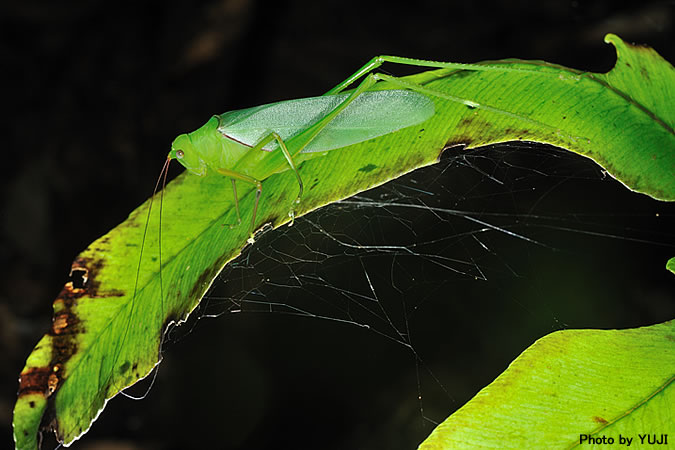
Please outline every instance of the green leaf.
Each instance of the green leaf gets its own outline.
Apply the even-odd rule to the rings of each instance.
[[[568,448],[581,444],[608,442],[611,437],[615,446],[621,437],[632,439],[633,447],[640,443],[639,435],[669,435],[671,444],[675,430],[675,350],[675,320],[662,324],[628,330],[565,330],[552,333],[538,340],[511,363],[507,370],[435,429],[419,447],[424,450],[454,448]]]
[[[54,430],[65,444],[84,434],[110,398],[148,374],[160,360],[163,334],[169,323],[183,321],[197,305],[220,270],[241,252],[249,237],[247,226],[229,227],[236,219],[230,182],[213,173],[202,178],[185,173],[167,185],[162,198],[161,256],[159,252],[159,199],[150,200],[131,213],[128,219],[85,249],[72,264],[72,279],[54,302],[54,320],[50,331],[38,343],[21,374],[19,395],[14,412],[14,434],[18,448],[36,448],[39,431]],[[383,183],[415,169],[435,163],[443,150],[458,152],[463,148],[517,140],[550,143],[592,158],[630,188],[667,201],[675,199],[675,141],[672,105],[673,67],[648,48],[631,46],[610,35],[620,58],[610,74],[590,74],[539,61],[508,60],[485,63],[514,71],[437,69],[401,79],[405,82],[418,84],[435,96],[436,114],[424,124],[307,160],[299,167],[306,191],[295,213],[299,215]],[[286,171],[264,179],[257,224],[276,227],[289,221],[288,213],[298,188],[293,172]],[[254,194],[240,185],[240,205],[244,223],[252,214]],[[396,88],[392,83],[378,83],[377,89]],[[654,87],[645,89],[646,72]]]
[[[612,156],[593,158],[627,186],[637,191],[646,193],[657,199],[674,201],[673,189],[675,185],[675,164],[673,139],[675,124],[675,69],[661,58],[653,49],[645,46],[631,46],[626,44],[616,36],[609,34],[604,40],[616,46],[619,60],[613,70],[606,74],[598,75],[596,79],[603,80],[617,95],[624,96],[631,106],[644,114],[646,122],[652,126],[641,128],[642,121],[633,121],[632,115],[618,116],[623,121],[615,121],[609,130],[626,129],[633,137],[635,147],[625,147],[623,154]],[[659,134],[665,139],[656,138],[652,133],[654,124],[662,129]],[[645,139],[643,148],[638,145],[639,139]]]

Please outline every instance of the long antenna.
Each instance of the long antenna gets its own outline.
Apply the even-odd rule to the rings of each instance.
[[[161,180],[162,188],[160,192],[159,226],[158,231],[158,246],[159,268],[160,292],[160,302],[162,314],[164,313],[164,301],[162,271],[162,217],[164,192],[171,158],[167,157],[155,185],[148,210],[141,248],[134,289],[134,293],[132,299],[132,309],[130,313],[131,318],[135,304],[134,300],[136,295],[140,273],[140,268],[142,261],[142,256],[153,202]],[[150,384],[144,393],[138,397],[130,395],[122,390],[120,393],[126,397],[135,400],[141,400],[145,398],[153,387],[158,371],[156,369]],[[160,355],[164,340],[164,333],[162,329],[162,335],[159,350]],[[122,342],[123,344],[126,339],[126,331]],[[130,320],[126,326],[128,331]],[[116,359],[113,364],[114,369]],[[157,368],[156,364],[153,370]]]

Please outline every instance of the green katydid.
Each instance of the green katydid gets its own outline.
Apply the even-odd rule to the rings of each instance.
[[[306,154],[324,152],[348,146],[423,122],[434,114],[434,103],[423,95],[407,90],[387,90],[361,93],[341,114],[335,115],[340,106],[349,101],[350,94],[340,94],[286,101],[235,111],[212,117],[205,125],[192,133],[179,135],[174,141],[169,157],[178,159],[191,173],[202,176],[210,169],[232,179],[237,217],[240,222],[236,185],[236,180],[252,184],[256,187],[256,199],[251,224],[253,228],[259,199],[262,189],[261,181],[273,174],[290,168],[295,172],[300,188],[296,203],[301,200],[303,185],[297,167],[302,160],[312,156]],[[298,146],[294,137],[316,124],[320,126],[319,133],[315,133],[312,140],[306,139]]]
[[[297,166],[305,159],[391,133],[424,122],[434,114],[434,104],[427,96],[435,96],[465,104],[471,108],[482,107],[496,109],[472,101],[435,92],[418,85],[372,71],[386,62],[418,66],[465,70],[530,71],[524,69],[475,64],[448,63],[389,56],[380,56],[373,59],[343,82],[322,96],[274,103],[213,116],[207,123],[196,131],[178,136],[172,144],[168,159],[176,159],[193,174],[204,176],[209,169],[231,179],[238,222],[241,222],[236,187],[236,180],[255,185],[256,195],[250,226],[253,233],[263,180],[275,173],[292,169],[300,187],[294,206],[301,201],[303,184]],[[401,88],[384,90],[371,89],[380,80],[387,81]],[[366,77],[350,94],[341,92],[367,73]],[[289,214],[292,218],[294,213],[292,206]]]

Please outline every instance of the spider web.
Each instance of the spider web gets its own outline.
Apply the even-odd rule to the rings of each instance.
[[[446,152],[446,157],[437,165],[422,169],[378,188],[328,206],[296,220],[295,224],[265,234],[219,275],[215,288],[205,297],[199,317],[211,317],[229,313],[280,313],[341,322],[366,328],[410,348],[407,311],[419,308],[431,298],[408,294],[424,285],[433,285],[435,291],[455,282],[505,280],[522,277],[519,266],[523,264],[502,251],[501,245],[518,246],[519,257],[534,249],[551,253],[577,253],[550,236],[569,234],[608,240],[638,243],[648,247],[674,248],[672,235],[663,224],[649,223],[655,219],[661,222],[672,220],[672,208],[642,197],[644,211],[611,210],[620,200],[612,197],[604,201],[605,210],[566,209],[567,204],[584,203],[587,199],[576,197],[552,210],[541,205],[563,185],[578,183],[596,188],[602,184],[624,189],[593,162],[553,147],[521,143],[496,146],[470,151]],[[402,315],[389,312],[382,298],[382,290],[397,292],[403,297]],[[563,189],[563,194],[585,192],[583,188],[574,190]],[[555,321],[555,306],[551,306],[549,320]],[[637,228],[631,224],[643,220]]]
[[[189,344],[172,347],[172,343],[202,334],[206,317],[210,328],[230,329],[225,347],[224,370],[232,370],[251,355],[269,351],[275,367],[257,371],[273,373],[279,384],[293,392],[294,373],[317,364],[359,372],[360,378],[340,390],[327,380],[334,395],[350,397],[364,410],[379,402],[365,397],[373,379],[392,378],[372,388],[393,396],[390,401],[401,406],[398,414],[377,412],[374,417],[349,416],[352,423],[375,421],[382,430],[403,429],[404,440],[376,445],[385,448],[409,447],[420,441],[437,424],[493,380],[521,352],[537,338],[561,328],[640,326],[666,320],[675,313],[671,281],[663,266],[673,251],[673,207],[627,190],[590,160],[547,146],[523,143],[498,145],[475,150],[449,149],[440,163],[296,219],[294,225],[267,232],[225,269],[186,325],[171,330],[166,339],[172,351]],[[364,443],[371,432],[339,442],[336,448]],[[262,393],[244,389],[249,400]],[[159,377],[176,369],[162,366]],[[294,359],[295,352],[305,354],[304,359]],[[203,335],[214,346],[212,333]],[[277,415],[295,415],[286,409]],[[314,392],[308,381],[303,389]]]

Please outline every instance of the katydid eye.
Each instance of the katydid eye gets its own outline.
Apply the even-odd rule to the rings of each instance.
[[[180,159],[184,157],[184,153],[183,151],[179,149],[180,150],[176,150],[176,157]]]

